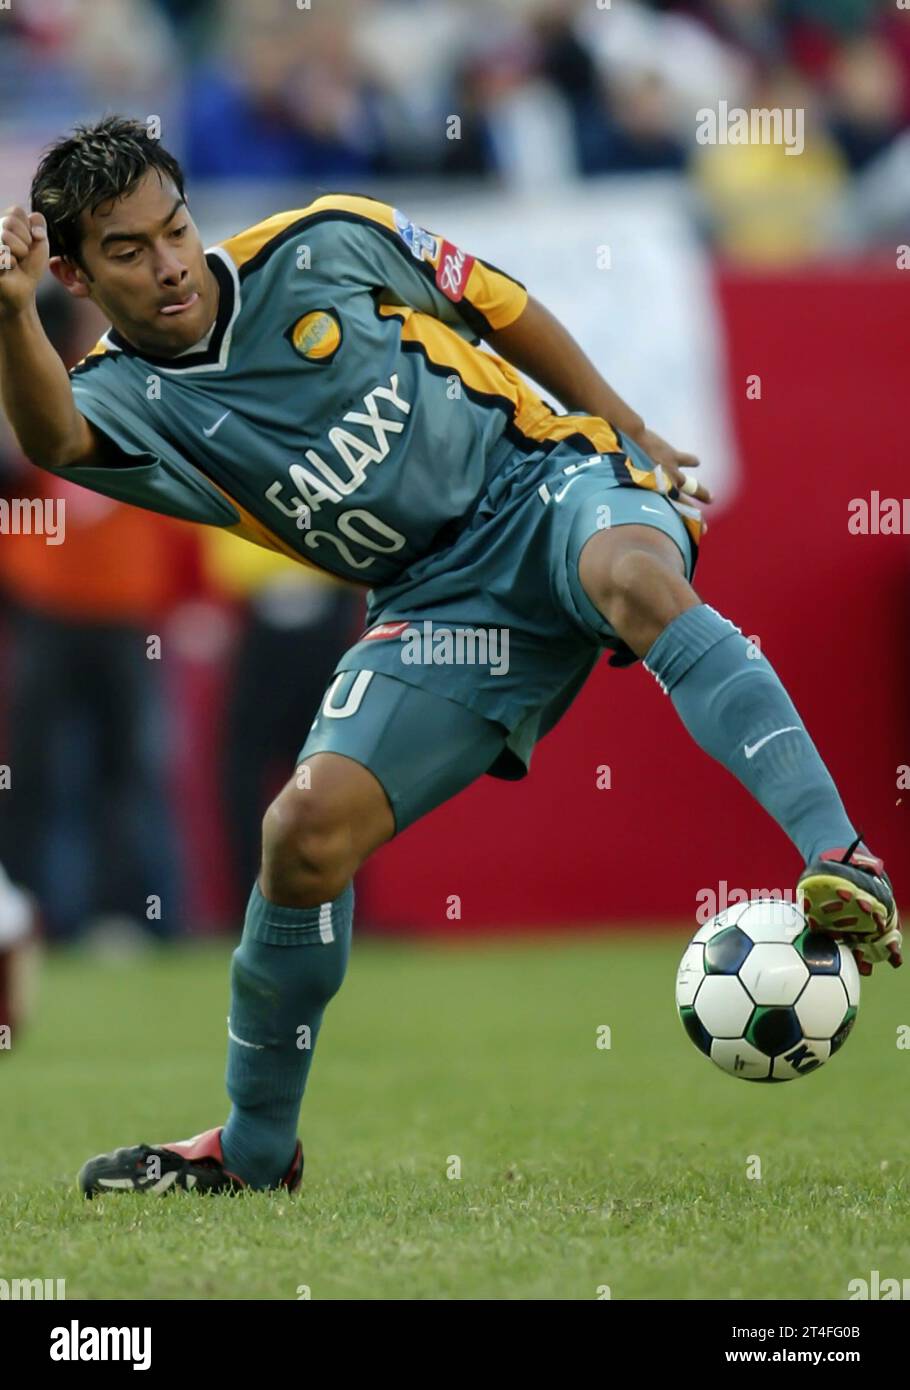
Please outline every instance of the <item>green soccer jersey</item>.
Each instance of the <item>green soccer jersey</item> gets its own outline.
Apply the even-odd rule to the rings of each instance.
[[[522,450],[537,451],[576,436],[590,453],[619,449],[613,430],[595,416],[556,414],[505,361],[476,345],[479,339],[514,322],[524,310],[528,294],[517,281],[412,222],[394,208],[365,197],[329,195],[303,209],[279,214],[207,251],[207,261],[221,288],[217,319],[208,338],[175,359],[141,355],[112,328],[71,374],[76,406],[118,449],[115,464],[94,468],[67,468],[65,475],[108,496],[170,515],[232,529],[247,538],[370,587],[386,585],[452,537],[483,495],[492,475]]]

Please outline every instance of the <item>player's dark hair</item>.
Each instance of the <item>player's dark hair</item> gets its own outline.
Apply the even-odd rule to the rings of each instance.
[[[79,263],[82,238],[79,218],[84,209],[92,211],[103,202],[123,197],[153,168],[161,178],[170,178],[183,198],[184,178],[179,164],[148,131],[140,121],[115,115],[108,115],[93,124],[76,124],[72,133],[53,144],[42,157],[31,186],[31,208],[46,218],[50,254],[62,256]]]

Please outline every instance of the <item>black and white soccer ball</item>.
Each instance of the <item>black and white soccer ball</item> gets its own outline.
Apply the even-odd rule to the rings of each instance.
[[[843,1045],[855,1022],[860,998],[860,977],[852,954],[827,935],[813,931],[802,913],[789,902],[766,898],[737,904],[711,918],[693,937],[681,960],[676,983],[676,1001],[681,1020],[692,1042],[725,1072],[745,1080],[771,1082],[791,1080],[817,1069]]]

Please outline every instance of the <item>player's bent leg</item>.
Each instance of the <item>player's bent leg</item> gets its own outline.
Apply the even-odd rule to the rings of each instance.
[[[901,964],[901,935],[891,886],[880,861],[870,854],[855,831],[832,780],[790,698],[767,659],[735,626],[698,598],[682,573],[683,551],[665,533],[637,524],[622,524],[589,536],[577,560],[577,576],[590,603],[656,678],[695,741],[736,776],[793,841],[807,863],[798,887],[815,925],[854,947],[863,974],[877,961]]]
[[[350,947],[354,894],[351,878],[370,853],[400,829],[445,800],[487,770],[503,746],[504,731],[460,705],[382,674],[350,671],[334,681],[302,751],[296,772],[266,814],[263,829],[263,863],[260,881],[253,889],[240,945],[233,955],[227,1086],[233,1106],[221,1140],[228,1168],[254,1187],[273,1186],[289,1168],[296,1143],[299,1112],[326,1007],[343,982]]]
[[[253,887],[240,945],[232,956],[227,1081],[233,1108],[226,1124],[185,1141],[121,1149],[88,1161],[79,1177],[84,1195],[127,1189],[156,1193],[190,1187],[215,1193],[281,1186],[294,1190],[300,1183],[304,1157],[297,1133],[300,1106],[325,1008],[343,981],[349,953],[354,896],[350,876],[373,849],[488,770],[505,745],[505,730],[459,704],[384,675],[353,671],[335,680],[301,754],[298,770],[265,817],[262,885]]]

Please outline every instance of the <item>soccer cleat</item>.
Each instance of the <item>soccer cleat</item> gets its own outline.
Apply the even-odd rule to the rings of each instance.
[[[79,1173],[78,1186],[87,1199],[117,1191],[129,1190],[162,1195],[175,1188],[204,1192],[236,1194],[248,1186],[244,1181],[224,1168],[221,1144],[222,1127],[217,1127],[186,1140],[155,1146],[145,1144],[116,1150],[88,1160]],[[298,1140],[292,1164],[278,1185],[294,1192],[300,1187],[304,1163],[303,1148]]]
[[[849,848],[827,850],[804,869],[797,886],[800,905],[812,928],[842,941],[853,950],[860,974],[869,975],[874,964],[887,960],[895,969],[902,964],[900,923],[891,884],[884,870],[883,862],[866,851],[858,852],[857,847],[862,841],[858,838]]]

